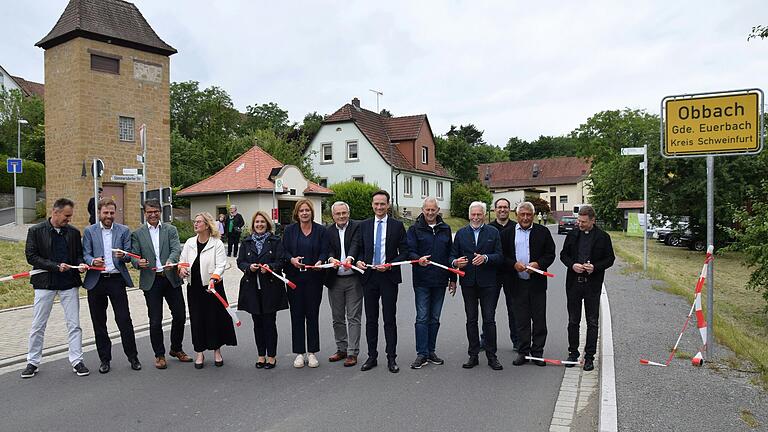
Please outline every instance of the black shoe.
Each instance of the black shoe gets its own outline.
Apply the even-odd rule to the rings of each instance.
[[[583,369],[585,371],[590,371],[594,370],[594,364],[593,359],[585,359]]]
[[[204,363],[194,363],[194,368],[197,369],[203,369],[204,367]]]
[[[79,376],[88,376],[90,373],[89,369],[85,366],[83,362],[81,361],[73,367],[73,372],[74,372]]]
[[[21,378],[31,378],[35,376],[38,371],[38,367],[31,364],[27,364],[25,368],[22,372],[21,374]]]
[[[442,365],[444,364],[444,360],[440,358],[433,352],[427,358],[428,361],[433,364],[438,365]]]
[[[519,354],[517,358],[513,361],[513,365],[518,366],[520,366],[524,364],[529,362],[529,360],[525,358],[527,356],[524,354]]]
[[[361,367],[361,371],[368,371],[376,367],[377,365],[377,359],[375,358],[371,358],[369,357]]]
[[[428,363],[427,358],[421,355],[418,355],[415,360],[411,363],[410,368],[413,369],[419,369],[421,368]]]
[[[388,360],[388,370],[392,373],[397,373],[401,370],[394,359],[390,359],[392,360]]]
[[[258,369],[260,369],[265,368],[266,362],[258,361],[255,363],[255,367]]]
[[[102,361],[98,369],[99,373],[104,374],[109,373],[111,368],[110,366],[110,362],[108,361]]]
[[[572,362],[577,362],[579,358],[579,354],[574,354],[572,353],[568,355],[567,360],[567,361]],[[564,363],[564,367],[569,368],[571,368],[575,366],[575,364],[570,364],[566,363],[565,365]]]
[[[462,368],[469,369],[470,369],[478,365],[479,365],[479,363],[478,356],[474,355],[469,357],[468,361],[462,365]]]
[[[221,367],[225,364],[224,363],[223,359],[219,361],[215,361],[214,363],[216,367]]]
[[[135,358],[129,359],[129,360],[131,367],[132,370],[137,371],[141,370],[142,368],[142,366],[140,362],[137,357],[133,357]]]
[[[265,362],[263,367],[265,368],[263,369],[274,369],[276,366],[276,358],[274,363]]]
[[[503,369],[503,367],[496,357],[493,357],[488,359],[488,364],[490,368],[497,371]]]

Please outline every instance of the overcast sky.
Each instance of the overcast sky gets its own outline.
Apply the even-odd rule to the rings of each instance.
[[[666,95],[768,86],[768,40],[746,40],[753,25],[768,25],[768,1],[685,1],[601,2],[433,1],[395,1],[379,2],[313,1],[135,0],[137,6],[160,37],[180,52],[171,58],[171,81],[197,80],[204,87],[216,85],[226,90],[242,112],[247,105],[275,102],[288,111],[292,120],[299,122],[308,111],[329,114],[356,96],[365,108],[376,110],[376,97],[369,88],[384,92],[379,105],[396,115],[427,114],[435,134],[444,134],[452,124],[475,124],[492,144],[503,146],[511,135],[531,140],[541,135],[560,135],[568,133],[598,111],[628,107],[658,113],[661,99]],[[10,73],[34,81],[43,82],[43,51],[33,45],[47,34],[65,8],[67,0],[4,1],[0,23],[0,64]]]

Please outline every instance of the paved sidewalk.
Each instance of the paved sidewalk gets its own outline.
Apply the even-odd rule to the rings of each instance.
[[[28,341],[29,327],[32,321],[33,310],[31,306],[27,306],[0,311],[0,338],[3,342],[0,346],[0,367],[25,363],[28,349]],[[57,301],[52,310],[45,333],[44,356],[67,351],[67,331],[63,315],[63,310]],[[143,291],[137,288],[128,289],[128,297],[134,329],[137,333],[148,328],[149,321]],[[235,258],[229,258],[232,267],[224,273],[224,283],[228,298],[232,303],[236,304],[239,291],[239,283],[242,273],[236,266]],[[94,337],[87,299],[84,295],[80,300],[80,323],[83,334],[83,346],[94,344]],[[113,312],[110,305],[108,309],[108,326],[113,343],[119,342],[119,333],[115,324]],[[164,324],[170,323],[170,311],[164,302]],[[182,288],[186,298],[186,288]],[[120,356],[116,351],[115,355]]]
[[[20,226],[17,226],[13,223],[8,223],[10,224],[0,225],[0,240],[15,242],[26,241],[27,233],[29,228],[35,224],[24,224]]]

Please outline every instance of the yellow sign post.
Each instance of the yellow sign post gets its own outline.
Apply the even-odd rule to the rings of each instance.
[[[662,156],[667,157],[688,157],[695,156],[752,154],[760,152],[762,148],[762,91],[758,89],[712,94],[698,94],[666,97],[662,101],[663,122],[662,133]]]

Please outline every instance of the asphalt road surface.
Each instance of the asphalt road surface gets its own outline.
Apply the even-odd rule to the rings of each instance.
[[[6,225],[6,224],[14,222],[14,208],[9,208],[0,210],[0,225]]]
[[[238,347],[223,347],[224,367],[214,368],[211,352],[206,353],[206,368],[199,370],[171,359],[167,370],[155,370],[148,336],[137,340],[143,371],[131,371],[118,341],[113,340],[112,372],[101,376],[97,371],[99,363],[95,349],[87,352],[84,360],[91,370],[90,377],[76,377],[66,359],[43,363],[36,378],[21,380],[17,371],[0,376],[0,431],[85,431],[208,430],[239,431],[290,431],[304,429],[319,431],[464,431],[469,430],[548,431],[564,370],[558,367],[512,366],[514,355],[508,333],[506,309],[502,295],[497,312],[499,335],[499,357],[505,370],[493,372],[481,358],[481,366],[468,370],[460,368],[466,357],[465,317],[460,293],[446,297],[436,352],[447,361],[443,366],[428,365],[418,371],[408,368],[415,356],[414,333],[415,308],[409,268],[404,268],[404,282],[400,287],[398,306],[398,359],[402,372],[392,375],[385,366],[383,328],[380,324],[379,367],[367,372],[326,361],[335,350],[327,297],[321,307],[321,366],[316,369],[293,369],[290,348],[290,318],[287,310],[278,314],[278,367],[273,370],[255,370],[256,353],[249,314],[240,312],[243,324],[237,331]],[[550,281],[548,296],[548,335],[545,356],[563,359],[567,353],[564,268],[558,259],[550,270],[558,276]],[[191,354],[191,338],[187,327],[183,348]],[[559,254],[564,236],[553,234]],[[365,337],[361,341],[361,364],[365,359]],[[82,316],[81,326],[91,326],[89,317]],[[132,313],[147,313],[143,308]]]

